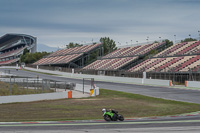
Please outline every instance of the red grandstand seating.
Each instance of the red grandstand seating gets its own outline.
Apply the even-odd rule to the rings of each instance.
[[[165,56],[174,51],[175,51],[184,45],[188,43],[186,42],[182,42],[184,43],[179,43],[168,48],[162,52],[154,56],[157,57],[161,57]]]
[[[41,65],[56,64],[61,64],[70,62],[70,61],[75,59],[82,55],[83,54],[73,54],[71,55],[59,56],[55,56],[51,57],[43,58],[33,64],[34,65]]]
[[[22,47],[24,48],[21,48],[14,50],[4,53],[0,54],[0,58],[3,58],[8,56],[12,56],[19,53],[19,52],[23,51],[26,47]]]
[[[182,69],[191,64],[200,59],[200,55],[196,55],[198,56],[193,57],[181,64],[181,66],[175,69],[176,72]]]
[[[74,54],[87,52],[101,45],[102,44],[95,44],[91,45],[88,45],[77,47],[66,49],[59,50],[49,55],[48,57],[56,56],[60,56],[68,54]]]
[[[13,63],[19,60],[19,58],[14,59],[5,61],[1,61],[0,64],[1,65],[5,65]]]
[[[194,43],[188,47],[181,51],[176,54],[177,55],[181,55],[188,51],[192,49],[200,44],[200,40],[199,42]]]
[[[128,57],[124,58],[118,58],[106,59],[98,60],[83,68],[84,69],[88,70],[87,69],[103,70],[116,70],[129,62],[134,60],[138,57]]]

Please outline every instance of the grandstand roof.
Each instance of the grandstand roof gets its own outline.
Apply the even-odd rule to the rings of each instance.
[[[18,37],[27,37],[33,39],[35,39],[35,37],[29,35],[23,34],[7,33],[9,34],[6,34],[1,37],[0,38],[0,44],[1,44],[13,38]]]

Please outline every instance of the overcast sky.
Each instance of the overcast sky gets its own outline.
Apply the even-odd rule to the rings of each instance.
[[[150,41],[159,40],[159,37],[174,40],[174,34],[177,40],[189,37],[189,33],[193,37],[199,37],[198,32],[200,29],[200,0],[0,0],[0,37],[7,33],[19,33],[28,34],[37,37],[38,43],[56,47],[63,47],[70,42],[83,43],[91,43],[92,41],[99,41],[100,37],[109,37],[115,41],[119,46],[118,42],[125,46],[127,41],[129,45],[131,43],[142,42],[146,42],[148,36]]]

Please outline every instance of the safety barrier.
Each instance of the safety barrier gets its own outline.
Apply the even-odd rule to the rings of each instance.
[[[200,88],[200,82],[198,81],[185,81],[185,87],[191,87],[196,88]]]
[[[95,89],[90,89],[90,96],[94,97],[95,96],[99,95],[100,94],[99,89],[99,87],[95,87]]]
[[[48,93],[38,94],[22,95],[18,95],[4,96],[0,96],[0,104],[7,103],[25,102],[41,101],[44,100],[52,100],[61,99],[68,98],[72,98],[72,91],[65,91],[63,92]]]

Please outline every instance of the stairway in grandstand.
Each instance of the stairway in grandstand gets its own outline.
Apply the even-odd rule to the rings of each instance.
[[[142,71],[151,72],[180,72],[195,71],[199,71],[200,69],[200,41],[193,41],[189,42],[186,42],[178,43],[166,49],[153,57],[154,58],[148,59],[133,67],[128,70],[130,72],[144,72]]]
[[[101,44],[94,44],[90,45],[86,45],[78,47],[71,48],[59,50],[53,53],[48,56],[41,59],[34,63],[32,64],[35,65],[41,65],[46,66],[44,65],[59,66],[71,67],[70,66],[76,67],[80,67],[84,65],[84,63],[83,63],[87,57],[89,53],[101,47],[103,45]]]
[[[126,69],[126,67],[132,65],[137,62],[140,58],[141,56],[144,57],[146,56],[144,55],[148,55],[151,50],[158,49],[164,47],[166,43],[164,42],[160,43],[155,43],[144,45],[137,46],[133,47],[119,48],[116,50],[103,57],[88,65],[83,68],[85,70],[119,70]]]

